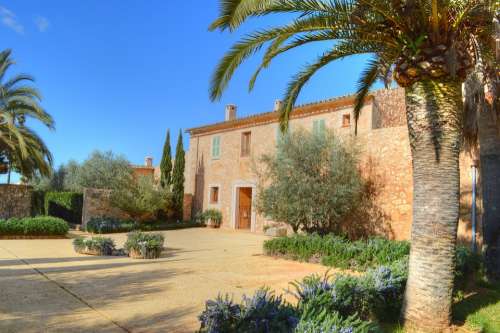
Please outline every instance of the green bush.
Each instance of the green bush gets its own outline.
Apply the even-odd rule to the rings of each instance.
[[[110,238],[98,237],[94,237],[87,239],[79,237],[74,240],[73,244],[75,251],[79,253],[100,255],[107,256],[112,255],[115,249],[115,245],[114,241]]]
[[[69,228],[67,222],[59,218],[46,216],[39,216],[39,217],[15,219],[3,220],[5,221],[0,220],[0,235],[17,236],[63,236],[68,232]]]
[[[140,232],[133,232],[128,234],[127,240],[124,245],[124,249],[129,253],[134,252],[146,259],[151,259],[158,258],[160,255],[164,245],[164,236],[160,234],[148,234]]]
[[[112,191],[110,199],[113,206],[118,208],[128,214],[128,216],[135,220],[145,220],[153,218],[157,218],[159,213],[163,211],[170,216],[172,209],[173,201],[172,193],[168,187],[164,188],[155,183],[152,177],[141,176],[136,180],[130,181],[117,188]]]
[[[58,217],[63,219],[69,223],[74,224],[81,224],[82,218],[83,196],[81,193],[69,192],[47,192],[45,195],[44,206],[45,204],[45,214],[51,216]]]
[[[370,267],[374,267],[387,264],[403,258],[409,255],[409,243],[404,241],[398,241],[388,240],[381,238],[370,238],[366,240],[350,241],[343,237],[332,235],[321,236],[317,234],[309,235],[295,235],[291,237],[282,237],[264,241],[264,251],[266,255],[275,256],[281,256],[295,260],[306,261],[321,261],[324,265],[336,267],[344,269],[351,269],[363,271]]]
[[[174,222],[168,221],[157,221],[143,222],[139,223],[132,220],[124,220],[106,217],[96,217],[98,218],[93,218],[87,223],[86,230],[89,232],[97,234],[104,234],[137,231],[151,231],[172,230],[189,228],[202,227],[204,224],[197,222],[186,222],[178,221]]]

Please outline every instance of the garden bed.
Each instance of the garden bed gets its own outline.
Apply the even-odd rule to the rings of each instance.
[[[350,241],[345,238],[333,235],[322,236],[315,234],[310,235],[295,235],[291,237],[280,237],[265,241],[264,246],[264,253],[269,256],[314,263],[321,263],[325,265],[342,269],[349,269],[359,271],[365,271],[369,268],[390,264],[394,262],[408,257],[410,247],[408,242],[404,241],[396,241],[379,238],[371,238],[366,240]]]

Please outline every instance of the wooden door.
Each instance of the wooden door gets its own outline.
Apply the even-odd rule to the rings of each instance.
[[[251,229],[251,222],[252,200],[252,188],[239,188],[239,203],[238,218],[239,216],[238,227],[240,229]]]

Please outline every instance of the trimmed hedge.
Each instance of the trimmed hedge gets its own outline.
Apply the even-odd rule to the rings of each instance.
[[[0,236],[63,236],[68,232],[69,228],[67,222],[59,218],[47,216],[39,216],[39,217],[16,219],[0,220]]]
[[[136,231],[153,231],[170,230],[190,228],[201,227],[204,225],[196,222],[148,222],[140,223],[130,220],[122,220],[114,218],[100,217],[98,218],[93,218],[87,223],[86,230],[92,233],[101,234],[118,233]]]
[[[321,236],[316,234],[310,235],[295,235],[291,237],[281,237],[265,241],[264,246],[264,251],[266,255],[283,257],[295,260],[304,261],[318,261],[327,266],[364,271],[369,268],[381,265],[387,265],[395,261],[405,258],[409,255],[410,243],[405,241],[396,241],[379,238],[370,238],[366,240],[350,241],[343,237],[332,235]]]
[[[81,224],[82,216],[83,198],[83,194],[79,193],[71,192],[45,192],[44,204],[45,214],[51,216],[58,217],[63,219],[69,223],[74,224]]]

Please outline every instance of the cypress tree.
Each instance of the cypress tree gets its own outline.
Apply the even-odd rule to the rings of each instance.
[[[160,171],[161,175],[160,182],[162,187],[169,187],[172,183],[172,174],[171,176],[172,170],[171,150],[170,137],[170,131],[168,129],[165,144],[164,142],[163,153],[162,158],[160,166]]]
[[[184,190],[184,180],[185,158],[185,154],[183,144],[182,132],[180,130],[176,148],[176,152],[173,171],[172,176],[172,188],[173,200],[175,211],[177,218],[182,218]]]

